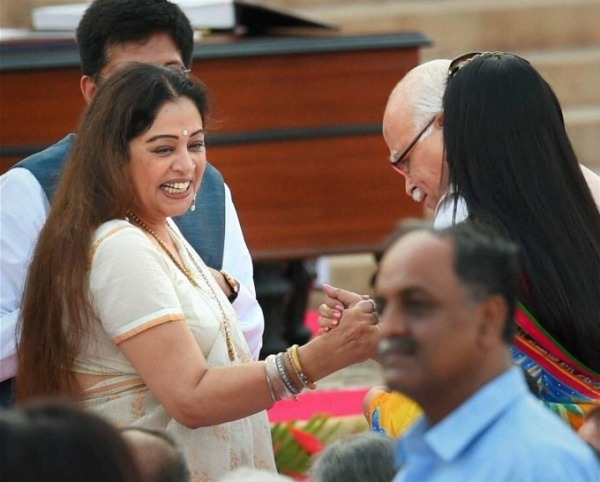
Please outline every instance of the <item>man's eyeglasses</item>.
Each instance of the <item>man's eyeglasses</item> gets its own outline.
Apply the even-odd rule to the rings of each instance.
[[[169,68],[169,69],[177,71],[186,76],[187,76],[191,73],[191,69],[188,68],[184,65],[166,65],[165,67]]]
[[[433,124],[435,120],[435,115],[425,126],[417,135],[413,140],[406,148],[396,159],[391,161],[391,165],[393,168],[401,173],[407,172],[406,165],[406,159],[408,155],[420,139],[429,128]]]

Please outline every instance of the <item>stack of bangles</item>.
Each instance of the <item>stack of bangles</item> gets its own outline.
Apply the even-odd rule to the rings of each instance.
[[[291,398],[297,401],[297,395],[302,392],[305,388],[312,390],[316,389],[316,384],[309,380],[303,370],[299,355],[298,345],[294,345],[285,352],[281,352],[276,355],[269,355],[265,360],[265,367],[266,377],[270,392],[273,402]],[[294,376],[291,376],[286,365],[286,357],[288,362],[288,365],[292,367]]]

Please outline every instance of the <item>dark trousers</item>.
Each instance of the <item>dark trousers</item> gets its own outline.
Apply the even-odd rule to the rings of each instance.
[[[4,381],[0,382],[0,408],[7,408],[12,406],[14,402],[13,395],[13,384],[14,378],[11,378]]]
[[[307,342],[311,336],[310,330],[304,324],[309,295],[316,273],[313,261],[297,260],[276,262],[262,262],[254,264],[254,278],[256,289],[257,299],[263,311],[265,320],[265,328],[261,353],[261,360],[271,354],[275,354],[286,350],[288,346],[296,343],[301,345]]]

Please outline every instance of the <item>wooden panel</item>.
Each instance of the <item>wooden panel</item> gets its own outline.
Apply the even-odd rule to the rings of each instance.
[[[280,128],[296,128],[328,125],[380,123],[387,98],[392,89],[404,73],[418,63],[418,54],[415,50],[379,50],[363,52],[349,52],[302,55],[262,57],[250,59],[235,59],[230,62],[206,60],[195,65],[194,73],[206,83],[212,93],[215,102],[216,116],[222,123],[223,131],[251,131]]]
[[[16,163],[21,160],[21,156],[3,156],[1,157],[0,158],[0,174],[4,173],[5,172],[12,166]]]
[[[390,168],[387,151],[381,136],[372,135],[348,139],[338,138],[256,145],[249,148],[242,146],[231,148],[208,148],[208,157],[223,173],[232,190],[247,242],[255,259],[262,259],[306,257],[322,254],[379,251],[385,238],[403,217],[422,217],[422,207],[404,196],[404,179]]]
[[[404,73],[418,63],[418,38],[411,44],[401,35],[364,38],[241,41],[214,47],[207,46],[202,58],[195,60],[194,73],[206,83],[213,96],[215,108],[210,134],[209,158],[223,173],[233,193],[249,247],[255,259],[284,259],[324,254],[380,250],[383,240],[401,217],[422,215],[421,208],[406,198],[402,179],[387,166],[387,153],[380,131],[381,118],[390,91]],[[35,151],[58,140],[75,129],[84,104],[79,88],[80,68],[71,61],[43,65],[44,57],[38,55],[34,68],[28,69],[29,57],[0,66],[0,173],[29,151]]]
[[[205,60],[195,66],[194,73],[208,85],[214,101],[216,119],[220,125],[219,132],[252,131],[332,125],[379,123],[389,93],[402,74],[418,61],[416,50],[384,50],[380,51],[262,57],[247,59]],[[76,67],[52,69],[2,72],[0,76],[0,145],[4,147],[50,144],[63,137],[65,133],[74,131],[85,104],[79,89],[80,69]]]
[[[76,129],[77,123],[85,105],[79,86],[81,72],[78,67],[42,70],[1,72],[0,78],[0,145],[4,148],[20,145],[41,145],[53,143]]]

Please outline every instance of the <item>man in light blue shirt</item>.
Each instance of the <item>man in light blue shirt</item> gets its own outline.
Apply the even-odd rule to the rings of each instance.
[[[398,464],[406,469],[399,473],[395,481],[465,481],[579,481],[594,480],[589,456],[575,433],[553,413],[541,406],[539,401],[530,395],[521,370],[515,366],[486,385],[456,410],[435,426],[431,427],[423,417],[398,444],[396,455]],[[595,470],[599,481],[600,467]]]
[[[424,415],[397,444],[397,458],[400,468],[394,482],[591,481],[600,482],[600,465],[593,451],[565,424],[530,393],[522,372],[512,364],[509,349],[512,338],[512,321],[519,282],[517,248],[510,242],[491,235],[475,224],[462,223],[439,231],[421,225],[403,228],[399,238],[387,251],[382,260],[375,291],[382,302],[380,356],[387,387],[403,392],[423,407]]]

